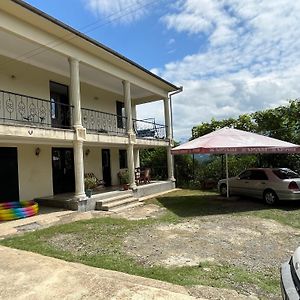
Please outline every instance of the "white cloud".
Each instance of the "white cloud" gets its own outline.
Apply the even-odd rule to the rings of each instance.
[[[120,23],[130,23],[138,20],[142,17],[147,13],[147,7],[149,3],[150,5],[150,0],[83,0],[86,4],[87,8],[97,15],[104,16],[110,20],[114,20]]]
[[[200,42],[207,39],[208,44],[200,49],[205,49],[185,57],[181,60],[169,63],[159,70],[159,75],[179,85],[184,85],[184,92],[173,98],[175,138],[190,137],[191,127],[214,117],[219,119],[268,108],[283,104],[286,100],[300,97],[300,30],[298,18],[300,14],[300,1],[288,0],[249,0],[245,1],[235,0],[178,0],[172,10],[162,18],[168,29],[194,36]]]

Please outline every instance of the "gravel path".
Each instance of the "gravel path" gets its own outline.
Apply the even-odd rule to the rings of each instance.
[[[295,249],[300,243],[300,231],[288,226],[282,225],[275,221],[271,220],[266,220],[249,216],[217,215],[215,216],[196,217],[186,222],[177,224],[165,224],[157,226],[148,227],[144,227],[134,232],[125,239],[124,246],[128,254],[144,264],[149,265],[178,266],[196,266],[205,261],[212,261],[218,263],[226,263],[253,271],[266,271],[273,267],[278,268],[282,262],[286,260],[292,253],[289,249]]]
[[[186,266],[197,266],[204,262],[213,262],[213,264],[236,266],[248,271],[263,272],[267,277],[270,273],[279,278],[279,268],[282,262],[286,261],[300,243],[300,230],[279,223],[273,220],[269,220],[251,216],[243,216],[232,214],[196,216],[178,224],[162,223],[145,226],[129,233],[123,240],[123,250],[136,261],[146,266],[163,266],[167,267]],[[281,299],[279,295],[267,294],[255,285],[238,283],[228,278],[231,284],[246,297],[232,290],[218,289],[200,286],[189,287],[190,294],[197,297],[203,297],[211,299],[257,299],[255,295],[262,299]],[[91,254],[104,253],[109,254],[110,248],[106,245],[98,244],[99,239],[95,236],[90,242],[84,241],[77,235],[63,234],[51,238],[49,242],[57,247],[61,247],[77,254]],[[114,215],[118,217],[122,217],[132,220],[151,218],[156,218],[163,215],[167,209],[153,204],[149,204]]]

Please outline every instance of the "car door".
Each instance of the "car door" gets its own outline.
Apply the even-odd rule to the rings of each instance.
[[[249,187],[249,182],[251,175],[251,170],[246,170],[237,176],[234,180],[230,181],[230,190],[232,194],[241,195],[247,195],[247,191]]]
[[[264,190],[266,187],[268,182],[268,178],[264,170],[252,170],[251,175],[248,182],[247,192],[250,197],[261,198]]]

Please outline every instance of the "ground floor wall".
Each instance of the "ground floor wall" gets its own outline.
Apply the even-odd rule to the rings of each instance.
[[[110,152],[110,157],[111,177],[111,184],[114,185],[118,185],[119,183],[118,173],[120,169],[119,160],[119,148],[115,148],[103,147],[104,148],[96,147],[89,147],[85,146],[83,151],[84,153],[84,163],[85,173],[94,173],[94,174],[97,178],[102,180],[103,179],[102,156],[102,149],[108,149]]]
[[[50,196],[54,194],[53,185],[52,148],[72,148],[71,146],[63,147],[61,145],[25,144],[6,144],[2,143],[0,147],[17,148],[18,179],[19,191],[19,200],[28,200],[40,197]],[[84,146],[84,173],[94,173],[98,179],[103,179],[102,156],[102,149],[108,149],[110,153],[110,161],[111,183],[113,185],[118,185],[119,183],[118,173],[120,169],[119,160],[119,148],[115,147],[90,147]],[[15,199],[9,199],[6,201],[12,201]],[[5,170],[1,170],[3,171],[5,177]]]
[[[18,145],[18,158],[19,180],[19,188],[20,200],[28,200],[32,199],[36,197],[40,197],[53,194],[52,175],[52,166],[51,147],[44,145]],[[36,155],[36,151],[40,151],[38,155]]]

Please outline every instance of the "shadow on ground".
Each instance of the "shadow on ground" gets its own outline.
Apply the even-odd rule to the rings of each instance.
[[[188,191],[186,194],[157,198],[158,202],[164,207],[180,217],[187,217],[202,216],[224,214],[269,210],[273,208],[282,211],[291,211],[300,209],[300,201],[287,201],[281,202],[272,207],[268,205],[264,204],[262,200],[243,197],[232,197],[228,199],[224,197],[224,198],[215,194],[193,195],[188,195]]]

